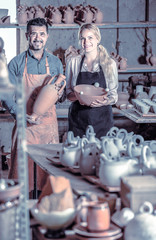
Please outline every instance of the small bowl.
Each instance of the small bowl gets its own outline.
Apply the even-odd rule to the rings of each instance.
[[[39,223],[49,229],[54,230],[59,230],[64,229],[70,225],[74,220],[76,215],[76,210],[73,208],[69,208],[65,210],[61,211],[53,211],[48,213],[44,213],[39,210],[37,206],[37,204],[35,204],[34,207],[31,208],[31,213],[33,216],[37,221]]]
[[[104,88],[98,87],[93,86],[95,85],[79,84],[81,85],[77,85],[74,87],[74,91],[77,98],[81,103],[85,105],[90,106],[93,101],[98,100],[102,100],[100,101],[104,100],[104,96],[108,95],[107,94],[107,92]]]

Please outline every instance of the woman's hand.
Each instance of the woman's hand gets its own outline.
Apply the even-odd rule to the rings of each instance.
[[[103,100],[102,101],[97,99],[91,103],[90,107],[99,107],[109,105],[109,98],[105,96]]]

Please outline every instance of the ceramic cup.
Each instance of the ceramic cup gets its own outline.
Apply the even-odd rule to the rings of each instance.
[[[88,207],[87,220],[87,227],[88,231],[92,232],[96,232],[108,230],[110,227],[110,211],[109,207],[108,202],[94,201],[95,202],[91,202]]]

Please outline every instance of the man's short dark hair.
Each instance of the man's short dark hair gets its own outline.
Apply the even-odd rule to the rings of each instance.
[[[30,26],[46,26],[46,30],[48,34],[48,26],[47,21],[43,18],[35,18],[30,20],[29,20],[27,24],[27,34],[29,32],[30,28]]]

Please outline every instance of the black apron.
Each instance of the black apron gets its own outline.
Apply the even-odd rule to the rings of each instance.
[[[75,137],[78,136],[82,137],[86,132],[88,125],[92,125],[96,134],[96,137],[99,138],[106,135],[106,134],[110,129],[113,125],[113,121],[112,106],[110,105],[99,107],[93,107],[85,106],[80,104],[79,101],[74,101],[69,108],[68,117],[68,131],[73,131]],[[83,84],[89,84],[94,85],[96,81],[97,82],[99,83],[99,86],[105,89],[106,87],[106,82],[104,74],[102,69],[100,65],[100,72],[81,72],[82,64],[83,64],[84,58],[81,61],[80,67],[80,71],[78,75],[76,85]]]

